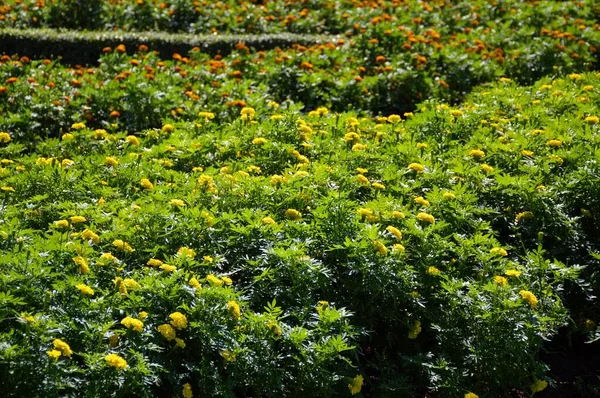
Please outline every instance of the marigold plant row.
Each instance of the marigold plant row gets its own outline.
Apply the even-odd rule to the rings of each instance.
[[[505,77],[475,90],[459,107],[435,100],[425,101],[413,112],[383,116],[335,111],[322,105],[300,113],[301,105],[267,96],[260,85],[230,79],[222,89],[240,94],[217,99],[193,84],[213,85],[212,72],[188,64],[222,66],[196,55],[166,62],[144,55],[133,58],[111,51],[98,69],[68,69],[52,63],[5,60],[0,70],[16,79],[5,88],[0,139],[0,352],[3,386],[12,396],[107,395],[107,391],[144,396],[292,396],[407,395],[431,391],[447,396],[498,396],[514,389],[533,394],[554,383],[536,356],[545,340],[552,338],[561,326],[597,338],[598,309],[584,298],[599,291],[593,268],[597,263],[600,204],[599,133],[600,73],[568,74],[524,87]],[[141,81],[157,91],[147,98],[160,114],[125,108],[122,91],[143,98]],[[176,91],[191,91],[185,103],[164,101]],[[231,58],[258,70],[242,51]],[[54,137],[28,142],[45,131],[54,131]],[[193,102],[198,95],[211,96],[211,100]],[[166,79],[164,92],[156,88]]]

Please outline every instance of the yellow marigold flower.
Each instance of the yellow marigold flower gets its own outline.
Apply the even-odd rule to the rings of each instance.
[[[405,248],[403,245],[399,244],[395,244],[392,246],[392,250],[394,253],[401,254],[405,253]]]
[[[177,347],[182,348],[182,349],[186,347],[186,345],[183,339],[177,338],[175,338],[175,342]]]
[[[255,116],[256,110],[250,107],[245,107],[241,109],[240,113],[242,120],[251,119]]]
[[[152,258],[153,259],[148,260],[148,262],[146,264],[153,267],[158,267],[164,264],[163,263],[161,260],[160,260]]]
[[[270,180],[270,184],[273,185],[281,184],[282,183],[287,182],[287,178],[284,177],[276,174],[276,175],[271,176]]]
[[[199,112],[199,116],[202,117],[203,117],[208,120],[211,120],[215,118],[215,114],[211,112],[204,111],[200,111],[202,112]]]
[[[118,161],[115,157],[108,156],[105,158],[105,162],[104,164],[108,166],[114,167],[118,166],[119,162]]]
[[[85,128],[85,124],[81,122],[77,123],[74,123],[71,127],[72,130],[80,130]]]
[[[594,86],[592,85],[587,85],[583,87],[583,91],[590,91],[594,89]]]
[[[586,122],[596,124],[600,123],[600,118],[597,116],[589,116],[585,118],[585,120]]]
[[[223,286],[224,282],[223,281],[212,274],[209,274],[206,278],[207,282],[213,286],[219,287]]]
[[[547,145],[554,148],[559,147],[562,145],[562,141],[560,140],[552,139],[554,140],[549,140],[547,143]]]
[[[424,171],[424,167],[421,165],[417,163],[412,163],[408,165],[408,169],[413,170],[418,172],[422,172]]]
[[[362,375],[358,375],[354,378],[353,378],[348,387],[352,395],[356,395],[357,394],[361,391],[364,380]]]
[[[424,197],[419,196],[414,199],[415,203],[419,204],[426,207],[430,207],[430,202],[423,198]]]
[[[69,223],[68,221],[63,219],[64,220],[59,220],[54,222],[54,224],[56,227],[63,228],[67,228],[69,227]]]
[[[143,322],[137,319],[128,316],[123,319],[122,318],[121,324],[125,326],[127,328],[132,330],[136,332],[142,332],[144,327]]]
[[[185,329],[187,326],[187,319],[185,315],[179,312],[175,312],[171,314],[170,315],[171,320],[172,319],[170,323],[175,327],[178,329]]]
[[[128,289],[133,290],[140,288],[140,285],[133,279],[129,278],[125,278],[123,281],[123,283]]]
[[[444,192],[442,196],[446,199],[450,200],[451,199],[455,199],[456,197],[456,195],[454,193],[450,192]]]
[[[175,129],[175,127],[171,124],[165,124],[161,129],[162,132],[167,133],[173,132]]]
[[[360,208],[356,211],[362,216],[372,216],[373,214],[373,210],[369,208]]]
[[[176,207],[181,207],[185,206],[185,204],[183,200],[177,199],[173,199],[169,201],[169,204]]]
[[[399,240],[403,239],[402,238],[402,234],[400,230],[393,226],[388,226],[386,229],[387,231],[393,235]]]
[[[347,142],[352,142],[357,143],[360,139],[360,135],[354,132],[349,132],[344,135],[344,140]]]
[[[88,286],[84,284],[77,284],[76,287],[81,293],[81,294],[85,295],[90,296],[94,295],[94,290]]]
[[[139,140],[136,136],[130,135],[126,137],[126,141],[131,145],[134,146],[138,146],[140,145],[140,141]]]
[[[437,268],[433,266],[431,266],[427,269],[426,273],[430,275],[440,275],[441,273],[441,271]]]
[[[235,301],[229,301],[228,304],[228,309],[231,314],[235,320],[239,320],[241,316],[241,313],[239,304]]]
[[[357,143],[352,146],[352,151],[359,151],[367,149],[367,145],[358,143]]]
[[[523,156],[532,157],[533,157],[534,153],[533,151],[527,150],[522,150],[521,153]]]
[[[494,171],[494,169],[493,167],[486,164],[483,164],[480,166],[483,171],[487,173],[490,173]]]
[[[321,115],[325,115],[329,113],[329,109],[325,107],[318,107],[316,111]]]
[[[391,123],[396,123],[401,121],[401,117],[398,115],[394,114],[387,116],[387,120]]]
[[[397,219],[403,219],[405,218],[405,214],[399,211],[393,211],[391,216]]]
[[[479,158],[481,158],[485,157],[485,152],[481,150],[475,149],[474,149],[469,152],[469,156]]]
[[[506,250],[502,248],[498,247],[495,247],[490,250],[490,254],[497,256],[507,256],[508,254]]]
[[[362,183],[363,184],[369,184],[369,179],[365,176],[363,174],[359,174],[357,177],[358,182]]]
[[[551,161],[560,165],[562,165],[564,162],[564,160],[559,156],[552,154],[548,156],[550,160]]]
[[[517,214],[516,219],[516,221],[518,221],[522,219],[527,219],[535,217],[533,213],[529,211],[524,211],[526,212],[521,212]]]
[[[515,270],[507,270],[505,273],[506,276],[513,277],[519,277],[521,275],[521,271]]]
[[[122,370],[126,368],[128,365],[125,359],[124,359],[120,356],[116,354],[109,354],[104,358],[108,365],[118,370]]]
[[[61,351],[55,350],[54,349],[52,350],[47,351],[48,356],[55,360],[59,358],[61,355]]]
[[[494,282],[499,285],[502,286],[506,286],[508,283],[507,279],[505,277],[499,276],[495,276],[494,278]]]
[[[89,266],[86,259],[80,256],[76,256],[78,257],[74,257],[73,260],[80,268],[80,272],[84,273],[84,274],[89,272]]]
[[[360,167],[355,170],[360,174],[366,174],[368,173],[368,169],[362,168],[360,168]]]
[[[54,349],[60,351],[62,355],[63,356],[67,357],[71,357],[72,353],[73,353],[70,347],[67,343],[62,340],[56,338],[53,342]]]
[[[98,235],[89,229],[85,229],[81,234],[81,238],[84,240],[92,240],[92,242],[97,243],[95,244],[99,243],[100,239]]]
[[[178,267],[167,264],[163,264],[159,266],[159,268],[167,272],[174,272],[177,268]]]
[[[98,140],[104,139],[107,137],[107,133],[106,130],[102,129],[95,129],[93,133],[92,138]]]
[[[543,380],[537,380],[531,387],[533,393],[539,392],[545,389],[548,385],[547,381]]]
[[[261,137],[257,137],[252,140],[252,144],[257,145],[262,145],[268,142],[267,141],[265,138]]]
[[[146,311],[142,311],[138,314],[139,318],[144,319],[148,316],[148,313]]]
[[[408,337],[410,339],[416,339],[418,335],[422,330],[420,321],[416,321],[413,325],[409,330]]]
[[[140,183],[143,188],[147,190],[152,190],[154,186],[150,180],[146,178],[142,178],[144,179],[141,179]]]
[[[275,114],[271,116],[270,119],[275,121],[279,121],[285,118],[284,117],[284,116],[279,114]]]
[[[21,313],[21,316],[26,322],[31,323],[36,323],[37,321],[34,316],[28,315],[25,313]]]
[[[112,244],[118,249],[122,251],[125,251],[130,253],[134,251],[135,251],[127,242],[123,242],[125,241],[118,239],[120,240],[114,240]]]
[[[298,211],[294,209],[288,209],[285,211],[285,215],[288,219],[293,220],[298,220],[302,218],[302,214]]]
[[[11,137],[8,133],[4,132],[0,132],[0,143],[8,143],[11,141]]]
[[[186,247],[182,247],[178,249],[177,254],[177,255],[181,257],[185,257],[193,259],[195,257],[196,253],[194,250]]]
[[[265,217],[262,219],[262,223],[265,224],[276,224],[276,221],[270,217]]]
[[[70,217],[70,219],[72,224],[87,222],[87,220],[85,217],[81,216],[74,216]]]
[[[537,298],[532,292],[524,290],[521,290],[519,293],[523,299],[525,301],[529,303],[532,307],[536,307],[538,302]]]
[[[221,279],[225,285],[231,285],[232,283],[232,279],[226,276],[222,276],[224,277],[221,277]]]
[[[381,242],[376,240],[372,243],[374,248],[376,249],[378,253],[384,255],[388,252],[388,248]]]
[[[176,332],[174,328],[171,325],[167,324],[163,324],[159,326],[158,326],[157,330],[161,333],[161,335],[169,341],[174,340],[176,337]]]
[[[420,212],[422,213],[418,213],[416,217],[418,220],[430,223],[434,223],[435,222],[435,218],[431,215],[426,213]]]
[[[423,149],[428,148],[428,144],[426,143],[417,143],[416,145],[417,149]]]
[[[477,394],[470,392],[466,394],[465,393],[464,398],[479,398],[479,396]]]
[[[66,168],[70,167],[76,163],[73,160],[69,159],[63,159],[61,162],[61,167]]]
[[[385,185],[382,184],[378,182],[376,182],[372,184],[372,187],[378,189],[383,190],[385,189]]]
[[[462,116],[463,114],[463,112],[459,110],[452,110],[450,111],[451,115],[458,117],[458,116]]]
[[[74,139],[74,138],[73,134],[69,133],[66,133],[62,135],[61,139],[64,141],[69,141]]]
[[[194,277],[192,277],[189,282],[189,285],[196,289],[201,289],[202,287],[198,280]]]

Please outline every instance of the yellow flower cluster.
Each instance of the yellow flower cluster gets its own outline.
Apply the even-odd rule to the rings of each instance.
[[[136,332],[142,332],[144,326],[143,322],[138,319],[136,319],[128,316],[121,320],[121,324],[130,329]]]
[[[399,240],[403,239],[402,238],[402,234],[401,231],[393,226],[389,226],[385,229]]]
[[[128,365],[125,359],[124,359],[120,356],[116,354],[109,354],[104,358],[108,365],[118,370],[124,370]]]
[[[298,220],[302,218],[302,214],[298,211],[294,209],[288,209],[285,211],[285,215],[288,219],[293,220]]]
[[[176,337],[176,332],[174,328],[171,325],[167,324],[162,324],[157,328],[163,337],[169,341],[174,340]]]
[[[76,287],[81,293],[81,294],[85,295],[90,296],[94,295],[94,290],[88,286],[84,284],[77,284]]]
[[[349,389],[351,394],[354,395],[358,394],[361,391],[363,383],[364,383],[364,379],[362,375],[358,375],[354,378],[353,378],[348,386]]]
[[[235,301],[229,301],[228,304],[228,309],[231,314],[235,320],[239,320],[241,316],[241,312],[239,304]]]
[[[538,299],[537,298],[532,292],[524,290],[521,290],[519,293],[523,299],[525,301],[530,305],[533,307],[536,307],[538,303]]]
[[[11,141],[11,137],[8,133],[4,132],[0,132],[0,143],[8,143]]]
[[[136,251],[128,244],[130,243],[124,242],[125,241],[118,239],[120,240],[114,240],[112,244],[119,250],[124,251],[130,253]]]
[[[176,328],[181,330],[186,328],[188,324],[187,319],[185,315],[179,312],[175,312],[171,314],[170,315],[171,321],[170,323]]]
[[[417,219],[424,222],[433,223],[435,222],[435,218],[432,215],[425,213],[422,212],[417,214]]]
[[[64,341],[60,339],[55,339],[53,342],[54,350],[59,351],[61,356],[70,357],[73,353],[73,352],[70,347],[69,344]]]

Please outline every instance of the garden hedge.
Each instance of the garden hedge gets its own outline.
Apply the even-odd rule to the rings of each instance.
[[[146,45],[151,49],[159,52],[160,57],[169,59],[175,53],[186,54],[195,47],[208,54],[229,54],[240,41],[257,50],[265,50],[280,47],[289,47],[294,44],[307,45],[335,41],[335,37],[323,35],[305,35],[286,33],[259,35],[209,35],[181,34],[158,32],[89,32],[47,29],[17,29],[7,28],[0,30],[0,53],[17,54],[37,59],[46,58],[61,57],[64,62],[72,64],[96,64],[101,53],[107,47],[115,47],[121,44],[132,50],[136,49],[141,45]]]

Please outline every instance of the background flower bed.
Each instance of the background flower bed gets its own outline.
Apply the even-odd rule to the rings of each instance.
[[[84,385],[96,393],[110,388],[139,395],[182,390],[187,382],[194,392],[212,395],[234,394],[347,396],[357,374],[364,378],[363,394],[412,396],[427,389],[452,397],[472,391],[484,396],[497,396],[515,387],[529,393],[544,380],[545,366],[535,358],[544,340],[551,338],[570,316],[574,333],[590,332],[599,316],[591,298],[598,290],[596,267],[598,196],[597,144],[599,75],[591,73],[543,80],[531,87],[520,87],[507,79],[476,91],[457,109],[439,102],[425,102],[415,114],[383,118],[333,113],[324,108],[302,115],[293,104],[252,104],[229,122],[219,121],[210,108],[190,122],[178,122],[166,115],[160,128],[128,133],[87,128],[85,121],[75,124],[59,138],[45,139],[32,151],[8,133],[2,145],[2,292],[3,378],[12,391],[34,391],[41,396],[74,393]],[[186,345],[183,349],[157,329],[176,311],[186,315],[188,326],[176,332]],[[74,354],[54,359],[47,355],[57,338],[67,342]],[[122,356],[129,366],[120,372],[103,360],[110,352]],[[143,321],[141,334],[121,323],[127,316]],[[89,286],[95,293],[89,297],[81,285]],[[239,317],[230,303],[240,303]]]

